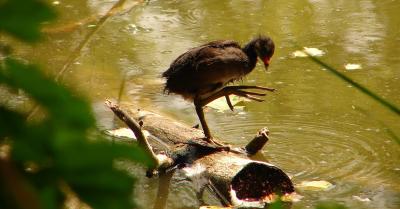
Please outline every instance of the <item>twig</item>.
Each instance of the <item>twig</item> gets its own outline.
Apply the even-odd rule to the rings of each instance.
[[[145,151],[149,154],[150,154],[154,164],[157,164],[157,158],[155,154],[151,148],[150,145],[147,140],[143,133],[139,124],[134,120],[127,115],[124,111],[120,109],[118,105],[114,104],[109,100],[108,99],[105,103],[114,113],[119,118],[124,122],[125,122],[128,127],[133,131],[135,135],[139,145],[140,146],[145,149]]]
[[[141,129],[141,125],[138,123],[122,110],[120,109],[118,105],[114,104],[109,100],[106,100],[105,104],[113,111],[115,115],[119,118],[132,130],[135,135],[139,145],[141,147],[148,153],[152,160],[152,165],[154,165],[155,166],[149,168],[147,172],[147,176],[150,177],[156,174],[160,171],[163,171],[172,166],[174,162],[171,158],[164,154],[158,154],[156,155],[153,151],[149,143],[142,130]]]

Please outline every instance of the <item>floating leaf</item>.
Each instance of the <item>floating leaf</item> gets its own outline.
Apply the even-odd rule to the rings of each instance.
[[[292,53],[293,58],[294,57],[307,57],[307,54],[302,51],[298,50]]]
[[[134,134],[131,129],[127,128],[120,128],[118,129],[112,130],[108,130],[107,129],[106,134],[116,137],[123,137],[132,139],[136,139],[135,135]]]
[[[359,196],[354,195],[353,198],[356,200],[363,202],[369,202],[372,200],[368,198],[363,198]]]
[[[358,70],[362,69],[362,66],[359,64],[353,64],[349,63],[345,65],[345,69],[348,70]]]
[[[218,111],[219,112],[223,112],[229,110],[231,110],[230,109],[225,98],[226,97],[221,97],[217,99],[206,105],[206,106],[214,109]],[[236,109],[242,109],[245,107],[240,104],[243,104],[244,101],[248,101],[247,99],[234,95],[230,95],[229,97],[232,104],[235,108]]]
[[[321,180],[317,181],[303,181],[298,185],[295,187],[300,188],[305,190],[316,191],[326,191],[334,187],[335,186],[331,183],[327,181]]]
[[[7,58],[3,69],[0,65],[0,82],[14,88],[23,90],[41,105],[48,110],[49,113],[54,116],[55,122],[62,123],[69,126],[75,130],[85,130],[86,128],[93,127],[94,123],[94,118],[91,112],[91,108],[84,99],[74,95],[65,87],[48,78],[39,70],[37,66],[23,64],[15,59]]]
[[[308,55],[313,56],[322,56],[326,53],[325,52],[317,48],[314,48],[304,47],[303,50],[298,50],[292,53],[292,56],[295,57],[308,57]]]

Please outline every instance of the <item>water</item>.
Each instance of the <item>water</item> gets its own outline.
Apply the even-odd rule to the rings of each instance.
[[[352,208],[400,208],[400,145],[396,144],[386,130],[390,129],[400,136],[400,118],[306,58],[294,58],[290,55],[299,48],[295,45],[318,48],[327,53],[321,59],[400,107],[400,15],[400,1],[355,0],[339,1],[328,0],[264,1],[260,0],[216,1],[151,1],[147,4],[141,3],[130,10],[125,10],[110,18],[91,38],[62,77],[62,81],[91,99],[101,128],[110,128],[111,113],[103,108],[103,101],[107,98],[117,98],[122,85],[124,89],[121,100],[145,109],[155,110],[190,124],[198,123],[193,106],[177,96],[163,94],[160,74],[167,69],[171,61],[187,49],[214,39],[232,39],[244,43],[258,34],[269,34],[275,41],[277,48],[268,73],[260,65],[241,83],[261,85],[277,88],[277,92],[268,94],[264,103],[248,102],[244,111],[220,113],[211,109],[205,113],[212,132],[235,145],[244,145],[260,128],[267,126],[271,132],[271,140],[262,152],[267,159],[280,167],[293,177],[295,183],[313,180],[327,180],[336,186],[328,191],[298,191],[305,197],[292,208],[308,208],[323,200],[333,200],[343,203]],[[93,0],[62,2],[56,6],[61,16],[56,24],[50,27],[61,27],[59,31],[51,31],[44,42],[33,47],[21,45],[15,53],[44,65],[50,74],[56,74],[62,67],[72,52],[95,26],[95,21],[70,30],[63,25],[105,13],[114,3]],[[166,208],[198,208],[195,195],[189,183],[173,177]],[[151,179],[142,178],[143,169],[131,168],[140,177],[137,185],[137,202],[144,208],[151,208],[156,197],[158,181]],[[350,71],[344,70],[344,65],[349,63],[361,64],[363,69]],[[17,100],[15,106],[31,106],[22,99]],[[206,193],[208,201],[212,203],[217,201]]]

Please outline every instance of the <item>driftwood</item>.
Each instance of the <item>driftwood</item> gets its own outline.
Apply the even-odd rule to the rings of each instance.
[[[269,131],[265,128],[261,129],[257,135],[243,148],[234,148],[228,145],[223,146],[206,143],[203,139],[203,133],[198,129],[192,128],[188,126],[160,115],[146,111],[129,109],[125,112],[117,106],[108,101],[106,103],[117,116],[128,125],[135,134],[139,144],[144,147],[153,158],[156,166],[148,169],[147,177],[169,173],[177,169],[181,169],[186,176],[193,181],[200,201],[202,201],[202,193],[206,187],[211,190],[219,199],[224,206],[247,207],[264,207],[265,203],[271,202],[278,196],[284,196],[294,193],[294,187],[289,177],[279,168],[271,164],[260,161],[252,160],[250,157],[262,149],[268,140]]]

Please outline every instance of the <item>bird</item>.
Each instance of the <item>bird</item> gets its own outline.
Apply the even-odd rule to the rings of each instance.
[[[193,102],[205,136],[204,139],[207,142],[222,145],[218,141],[214,140],[205,119],[203,107],[209,103],[221,97],[225,97],[227,103],[231,110],[234,110],[228,95],[235,95],[259,102],[265,101],[256,96],[264,96],[267,94],[248,91],[249,89],[253,89],[269,91],[273,91],[276,89],[259,86],[251,86],[247,85],[231,86],[229,84],[241,79],[248,74],[254,69],[259,58],[261,59],[267,71],[275,50],[275,44],[271,38],[263,35],[258,35],[242,47],[239,43],[233,40],[219,40],[210,42],[190,49],[179,56],[172,62],[167,70],[162,73],[162,77],[166,79],[164,90],[165,93],[173,93],[181,96],[186,100]]]

